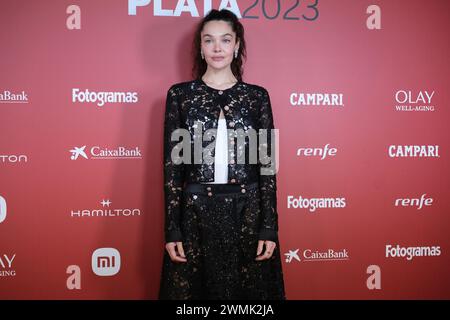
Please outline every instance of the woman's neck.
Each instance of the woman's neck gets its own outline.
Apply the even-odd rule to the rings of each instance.
[[[211,85],[218,86],[222,86],[232,84],[237,82],[237,81],[236,77],[232,74],[231,69],[230,71],[225,73],[221,72],[216,72],[208,71],[208,69],[202,77],[201,77],[204,82]]]

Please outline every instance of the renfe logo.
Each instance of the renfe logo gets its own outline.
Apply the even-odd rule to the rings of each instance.
[[[0,197],[0,223],[2,223],[6,218],[7,208],[6,204],[6,200],[1,196]]]
[[[94,251],[92,255],[92,269],[95,274],[99,276],[112,276],[116,274],[120,271],[121,261],[120,254],[118,250],[114,248],[99,248]]]

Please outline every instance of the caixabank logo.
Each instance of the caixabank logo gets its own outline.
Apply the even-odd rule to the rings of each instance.
[[[4,91],[0,91],[0,103],[3,104],[27,104],[29,103],[28,94],[24,91],[19,92],[15,92],[8,90],[2,90]]]
[[[106,160],[113,160],[124,159],[128,160],[135,159],[142,159],[142,152],[140,148],[136,146],[131,148],[123,146],[115,147],[97,146],[93,146],[87,149],[87,145],[83,145],[78,147],[76,146],[69,150],[70,154],[70,159],[74,161],[83,159]]]
[[[287,250],[289,251],[283,255],[287,256],[286,257],[285,262],[288,263],[292,263],[293,261],[302,262],[313,262],[336,261],[345,261],[350,259],[348,249],[342,249],[338,250],[330,248],[329,249],[323,250],[309,249],[305,249],[299,253],[300,249]]]
[[[298,254],[299,250],[300,249],[296,249],[294,250],[289,250],[288,253],[285,253],[286,259],[285,258],[286,263],[291,263],[293,259],[299,262],[301,261],[301,260]]]

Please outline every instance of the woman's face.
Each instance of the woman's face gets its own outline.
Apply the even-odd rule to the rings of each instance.
[[[234,58],[234,51],[239,47],[239,43],[236,43],[236,36],[228,22],[224,21],[210,21],[205,24],[202,32],[201,33],[201,49],[204,55],[206,63],[211,67],[217,69],[222,69],[229,66],[232,62]]]

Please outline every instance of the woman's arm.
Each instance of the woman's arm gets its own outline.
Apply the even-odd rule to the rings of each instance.
[[[184,177],[184,167],[183,163],[179,164],[175,163],[172,158],[172,151],[175,145],[177,145],[178,141],[171,141],[171,136],[173,131],[179,128],[181,124],[179,102],[179,93],[173,84],[167,92],[164,126],[164,183],[165,205],[165,242],[175,242],[182,241],[182,235],[180,226],[182,190]]]
[[[259,144],[259,152],[262,152],[258,160],[260,168],[259,180],[261,200],[262,220],[259,233],[259,240],[266,240],[275,241],[278,235],[277,195],[276,172],[277,168],[276,163],[276,156],[275,152],[272,152],[272,143],[274,144],[273,148],[275,151],[275,132],[272,132],[274,128],[274,124],[271,103],[269,94],[267,90],[263,88],[260,113],[260,129],[266,132],[267,144],[265,144],[266,139],[263,139]]]

